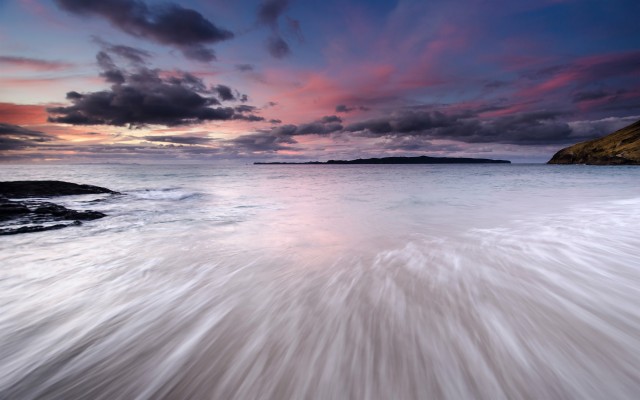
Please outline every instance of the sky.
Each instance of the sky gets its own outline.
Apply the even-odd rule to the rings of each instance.
[[[201,0],[177,1],[127,0],[0,0],[0,163],[44,163],[274,161],[301,161],[418,155],[507,159],[517,162],[544,162],[565,146],[604,135],[640,119],[640,5],[639,1],[543,0],[532,1],[504,0],[322,0]]]

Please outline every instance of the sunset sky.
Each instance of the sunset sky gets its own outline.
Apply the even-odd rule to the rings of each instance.
[[[575,0],[501,1],[266,0],[262,1],[198,0],[171,2],[145,0],[0,0],[0,162],[170,162],[287,160],[298,161],[401,155],[462,156],[509,159],[515,162],[544,162],[562,146],[604,135],[640,119],[640,1]]]

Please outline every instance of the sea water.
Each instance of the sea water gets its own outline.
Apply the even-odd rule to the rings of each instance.
[[[637,399],[640,393],[640,168],[527,165],[234,165],[108,165],[44,166],[0,166],[0,180],[53,179],[104,186],[123,195],[67,196],[53,200],[70,208],[103,211],[108,217],[60,230],[0,237],[0,399]]]

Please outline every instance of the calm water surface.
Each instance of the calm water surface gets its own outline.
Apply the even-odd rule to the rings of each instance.
[[[124,196],[69,196],[56,201],[71,208],[103,211],[109,217],[62,230],[0,237],[0,399],[638,399],[640,383],[640,167],[603,167],[527,165],[375,166],[107,166],[0,166],[0,180],[55,179],[105,186],[121,192]]]

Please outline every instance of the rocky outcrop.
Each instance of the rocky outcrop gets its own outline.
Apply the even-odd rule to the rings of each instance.
[[[601,138],[576,144],[558,151],[548,162],[548,164],[577,164],[600,165],[640,165],[640,120],[633,124],[619,130]]]
[[[100,212],[88,210],[82,211],[73,210],[48,201],[37,200],[33,198],[45,198],[68,195],[104,194],[116,194],[118,193],[98,186],[82,185],[59,181],[13,181],[11,182],[0,182],[0,235],[6,235],[60,229],[65,227],[81,225],[83,221],[93,220],[107,216]]]
[[[97,186],[78,184],[61,181],[11,181],[7,182],[0,182],[0,195],[10,198],[21,198],[44,197],[71,195],[94,194],[100,194],[105,193],[114,194],[118,193],[105,188]]]

